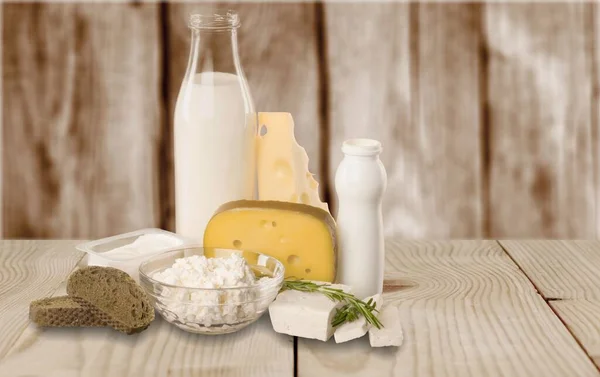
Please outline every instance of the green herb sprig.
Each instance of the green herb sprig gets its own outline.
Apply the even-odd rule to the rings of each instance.
[[[318,284],[310,281],[296,280],[289,279],[284,281],[281,291],[289,290],[293,290],[312,293],[316,292],[324,295],[333,301],[342,302],[346,303],[341,308],[337,309],[336,313],[332,321],[332,326],[336,327],[344,323],[354,321],[363,316],[367,322],[378,329],[381,329],[383,326],[374,313],[379,312],[376,308],[376,303],[371,299],[367,302],[362,301],[352,294],[346,292],[341,289],[332,287],[328,284]]]

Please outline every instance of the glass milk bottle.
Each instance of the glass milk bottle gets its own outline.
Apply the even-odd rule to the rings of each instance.
[[[386,172],[382,163],[379,158],[382,148],[379,141],[368,139],[350,139],[343,143],[342,150],[344,157],[336,172],[335,179],[335,187],[338,198],[337,228],[338,234],[338,269],[337,282],[351,286],[355,295],[361,299],[382,292],[384,272],[384,245],[382,211],[382,198],[386,188],[387,180]]]
[[[175,197],[176,205],[176,232],[201,243],[206,225],[217,208],[225,202],[242,199],[253,199],[255,179],[254,143],[256,132],[256,115],[246,79],[243,72],[238,53],[237,30],[240,25],[239,16],[232,11],[220,11],[204,14],[191,14],[189,24],[191,31],[191,46],[187,68],[176,103],[174,129]]]

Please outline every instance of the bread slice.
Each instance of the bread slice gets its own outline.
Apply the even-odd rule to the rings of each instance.
[[[110,267],[89,266],[78,270],[70,275],[67,285],[67,294],[82,306],[89,309],[95,316],[110,326],[122,332],[129,334],[140,332],[147,328],[154,319],[155,315],[154,310],[145,292],[126,272]]]
[[[77,303],[73,298],[66,296],[47,298],[35,301],[30,304],[29,316],[31,320],[39,326],[44,327],[102,327],[108,325],[93,314],[92,310]]]

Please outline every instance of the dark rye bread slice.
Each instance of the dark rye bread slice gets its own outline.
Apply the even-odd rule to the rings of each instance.
[[[154,319],[154,310],[145,292],[128,274],[120,270],[109,267],[90,266],[83,268],[72,273],[68,280],[67,287],[67,293],[79,304],[91,310],[94,315],[110,326],[122,332],[129,334],[140,332],[147,328]]]
[[[35,301],[30,304],[29,316],[31,320],[39,326],[44,327],[102,327],[107,325],[104,321],[94,315],[92,310],[77,303],[73,298],[66,296],[47,298]]]

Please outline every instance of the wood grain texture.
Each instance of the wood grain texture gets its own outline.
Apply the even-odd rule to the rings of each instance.
[[[0,375],[6,376],[20,375],[35,376],[63,376],[72,374],[93,377],[113,376],[126,377],[159,377],[166,376],[179,377],[220,376],[293,377],[293,339],[273,332],[267,316],[254,324],[234,334],[215,336],[204,336],[185,332],[159,318],[153,322],[149,328],[140,334],[128,336],[106,328],[74,329],[70,328],[38,330],[32,329],[26,333],[27,338],[20,340],[18,348],[0,362]]]
[[[587,300],[565,300],[563,301],[554,301],[550,302],[551,306],[558,314],[574,336],[575,336],[596,365],[600,368],[600,318],[598,314],[600,311],[600,300],[591,301]]]
[[[190,32],[187,26],[189,14],[193,12],[206,12],[217,7],[233,9],[238,12],[241,20],[241,26],[238,30],[238,40],[241,63],[248,81],[256,111],[290,112],[293,116],[296,126],[295,135],[298,142],[305,148],[310,159],[310,169],[321,183],[321,192],[325,192],[325,179],[321,178],[320,159],[325,157],[320,154],[320,130],[318,84],[317,50],[315,31],[315,5],[310,3],[269,4],[265,3],[227,2],[215,3],[205,2],[201,3],[173,3],[168,5],[169,87],[169,121],[173,121],[173,114],[178,93],[186,69],[190,45]],[[168,198],[171,208],[168,212],[167,227],[174,229],[174,204],[173,187]]]
[[[3,179],[3,165],[4,167],[3,156],[4,143],[3,140],[3,117],[2,115],[4,111],[3,106],[0,106],[0,198],[2,198],[3,188],[5,182]],[[4,89],[3,81],[1,73],[0,75],[0,94],[0,104],[4,103],[3,102],[4,92],[3,87]],[[3,237],[3,216],[1,208],[0,211],[0,239],[4,238]],[[3,7],[0,3],[0,30],[3,30],[2,26],[3,22]],[[2,44],[0,46],[0,62],[3,62],[2,57],[4,53]]]
[[[71,373],[84,376],[155,377],[167,376],[174,377],[214,376],[227,377],[242,376],[293,377],[293,338],[273,332],[267,314],[256,323],[236,333],[218,336],[205,336],[187,333],[166,322],[157,313],[157,318],[148,329],[139,334],[127,336],[107,328],[85,328],[41,329],[30,323],[10,348],[4,359],[0,356],[0,376],[22,375],[33,376],[64,376]],[[51,296],[66,295],[66,279],[63,280]],[[84,257],[77,267],[88,265]]]
[[[113,4],[32,3],[28,4],[3,4],[3,91],[10,94],[3,96],[3,180],[10,183],[3,186],[4,233],[7,238],[95,238],[145,227],[158,225],[157,159],[161,106],[159,95],[159,24],[156,4]]]
[[[236,9],[242,18],[239,40],[241,58],[258,111],[291,111],[297,123],[296,135],[311,159],[311,170],[318,175],[322,191],[335,200],[333,178],[341,157],[342,140],[360,135],[384,141],[382,159],[388,171],[388,188],[384,203],[385,234],[414,238],[542,237],[561,238],[594,238],[600,234],[600,153],[599,123],[600,5],[588,3],[477,4],[393,3],[237,3],[197,1],[159,4],[132,2],[104,4],[48,3],[3,3],[0,7],[2,31],[1,123],[0,228],[8,238],[94,238],[147,226],[174,229],[174,207],[172,139],[173,109],[189,53],[188,11],[225,7]]]
[[[488,90],[489,103],[490,181],[490,236],[505,238],[591,238],[595,237],[595,188],[593,166],[591,109],[592,87],[592,73],[590,43],[592,29],[588,17],[592,5],[587,3],[519,4],[490,3],[485,5],[486,35],[489,53]]]
[[[4,357],[11,357],[12,354],[21,352],[39,337],[38,336],[45,330],[39,328],[29,320],[25,329],[17,339],[10,347]],[[42,298],[63,296],[67,295],[67,290],[68,277],[74,272],[83,267],[87,266],[88,262],[88,255],[84,253],[79,254],[83,254],[75,266],[63,279],[53,291],[51,294],[46,295]]]
[[[547,299],[600,299],[600,241],[590,241],[528,240],[527,241],[501,240],[501,244],[536,286],[540,293]]]
[[[0,322],[0,359],[4,356],[26,328],[29,321],[28,317],[29,305],[31,301],[46,297],[52,294],[68,274],[73,270],[77,263],[82,258],[82,254],[73,247],[78,243],[74,241],[1,241],[0,246],[0,318],[3,318]]]
[[[495,242],[484,241],[428,242],[388,242],[386,253],[386,291],[383,304],[398,306],[403,321],[404,343],[401,348],[371,349],[366,338],[344,344],[334,344],[315,341],[299,340],[298,350],[299,376],[371,376],[375,375],[408,376],[600,376],[599,372],[574,339],[520,270]]]
[[[590,48],[593,52],[592,57],[592,72],[594,81],[592,83],[592,96],[591,100],[592,106],[592,128],[591,137],[593,160],[593,166],[595,177],[595,207],[596,221],[594,225],[595,233],[594,238],[600,238],[600,210],[600,4],[596,3],[592,3],[592,11],[589,16],[592,20],[592,26],[593,33],[592,38],[589,38]]]
[[[330,132],[329,181],[332,188],[337,167],[342,157],[340,148],[344,140],[355,137],[366,137],[381,140],[384,148],[381,158],[388,172],[388,185],[383,208],[386,234],[415,238],[479,237],[482,233],[481,190],[479,83],[479,26],[477,6],[460,4],[354,3],[354,4],[326,4],[326,27],[330,96]]]

